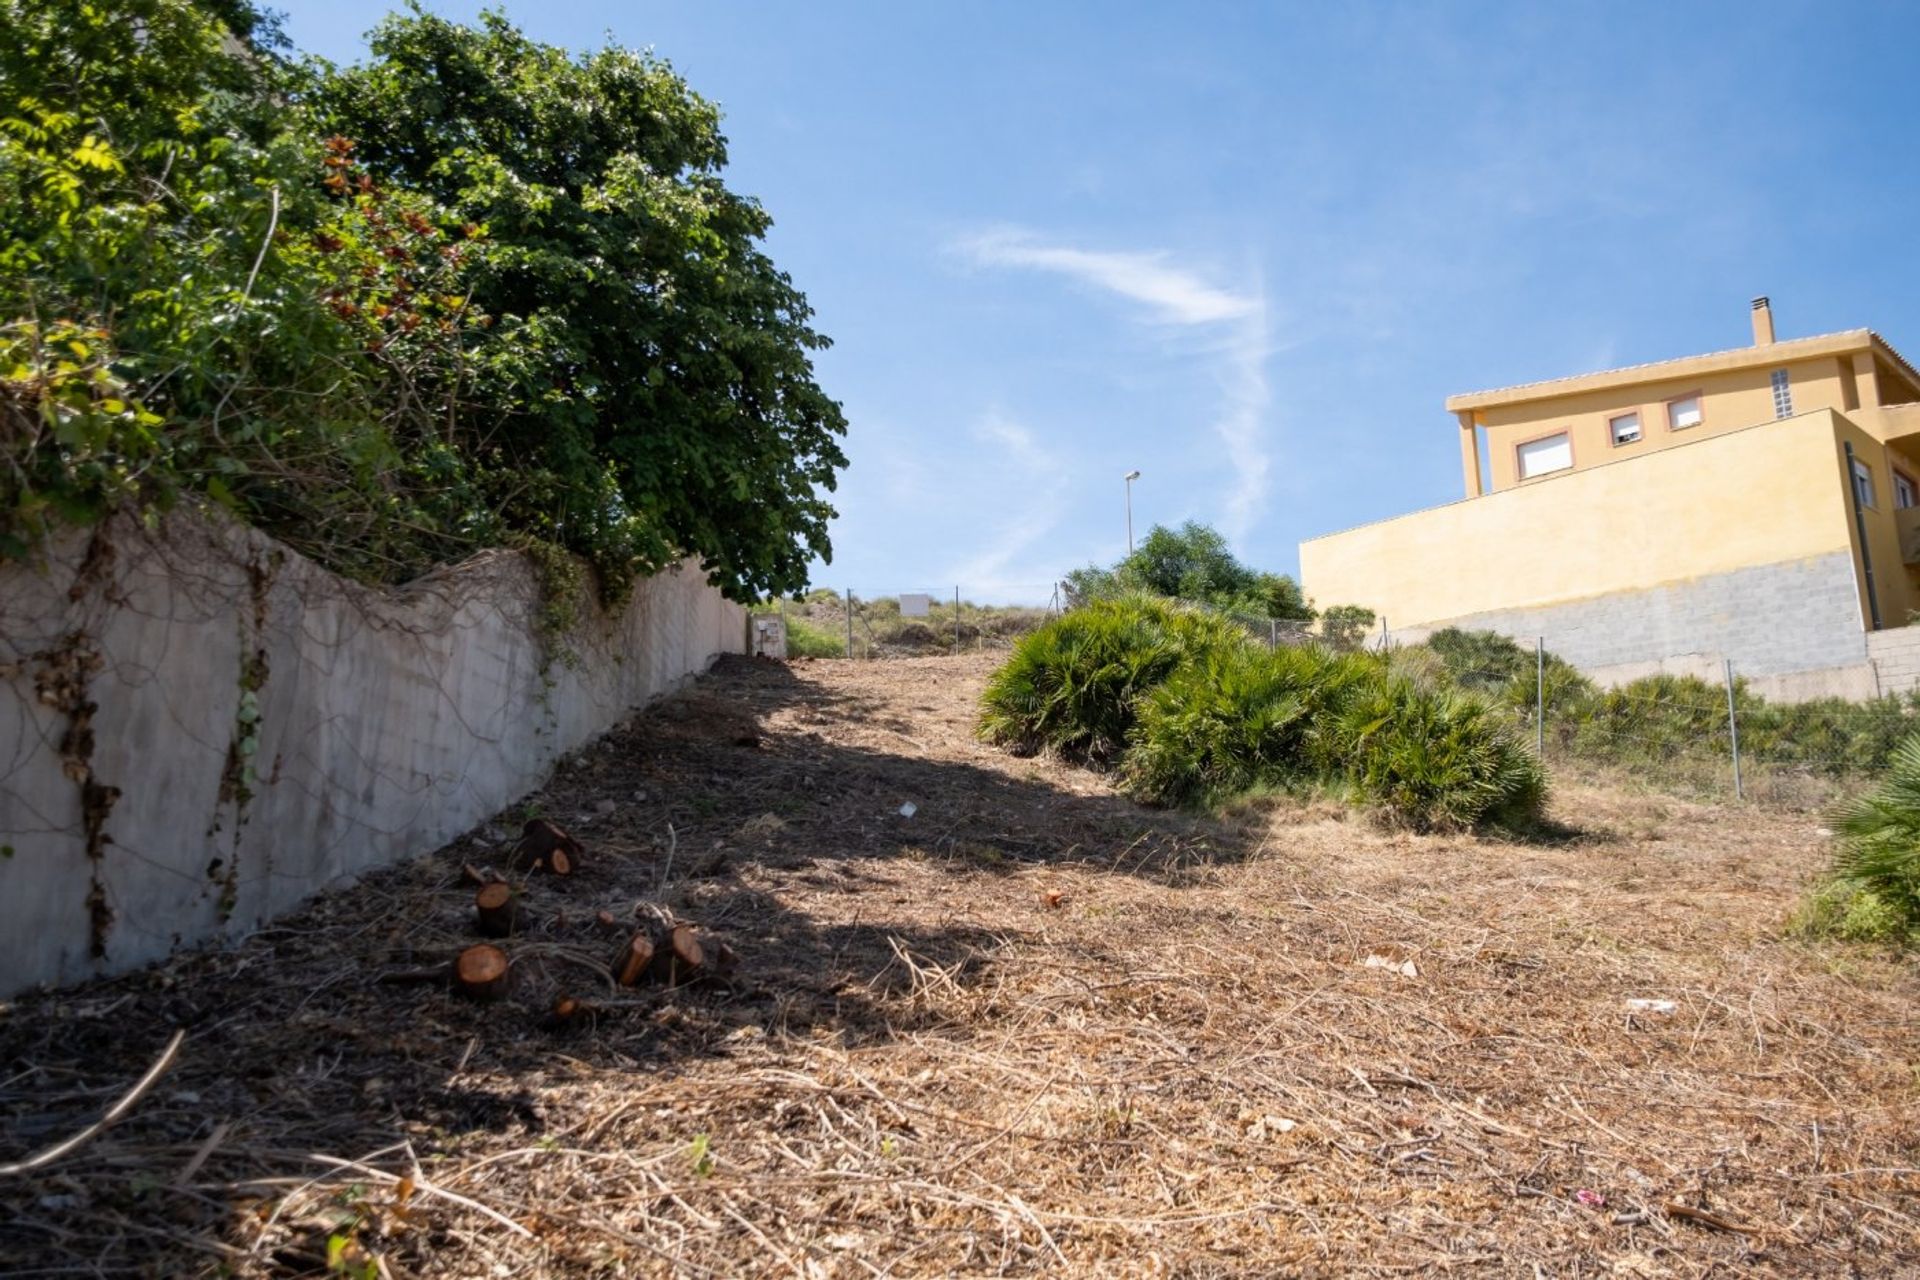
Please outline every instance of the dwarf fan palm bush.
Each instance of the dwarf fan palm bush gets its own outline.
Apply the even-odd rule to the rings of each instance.
[[[979,729],[985,739],[1022,751],[1050,750],[1109,763],[1123,751],[1140,701],[1189,659],[1215,651],[1249,647],[1240,630],[1220,618],[1147,596],[1132,596],[1097,602],[1072,611],[1021,639],[1006,663],[989,679]]]
[[[1381,662],[1371,657],[1305,646],[1273,650],[1245,647],[1214,649],[1184,665],[1143,701],[1124,765],[1125,784],[1139,798],[1162,805],[1223,798],[1262,784],[1291,782],[1317,773],[1311,742],[1321,727],[1363,684],[1380,679]]]
[[[1386,680],[1354,697],[1330,728],[1323,745],[1344,766],[1356,797],[1388,818],[1420,830],[1463,830],[1487,823],[1519,825],[1536,819],[1547,788],[1541,763],[1519,742],[1490,703],[1456,689],[1431,689],[1403,680]]]
[[[1920,734],[1907,739],[1893,752],[1886,775],[1874,789],[1850,803],[1838,813],[1836,831],[1840,846],[1834,862],[1835,886],[1848,901],[1845,918],[1856,923],[1855,934],[1920,938]]]

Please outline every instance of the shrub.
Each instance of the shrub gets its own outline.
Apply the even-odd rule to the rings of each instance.
[[[1855,942],[1889,942],[1920,945],[1920,931],[1891,904],[1872,890],[1855,882],[1832,878],[1814,890],[1794,915],[1788,926],[1791,932],[1807,935],[1833,937]]]
[[[797,617],[789,615],[786,624],[788,657],[825,658],[846,657],[846,638],[812,625]]]
[[[1244,636],[1227,621],[1162,600],[1132,595],[1076,609],[1025,636],[988,682],[979,729],[987,740],[1025,752],[1051,750],[1109,763],[1126,745],[1139,701],[1167,678],[1186,660],[1216,650],[1248,646]]]
[[[1543,691],[1549,716],[1584,715],[1597,691],[1594,683],[1556,653],[1544,654],[1544,671],[1540,654],[1497,632],[1445,628],[1430,635],[1424,645],[1442,659],[1453,682],[1462,689],[1486,694],[1516,712],[1529,727]]]
[[[1758,699],[1740,706],[1741,750],[1774,763],[1798,764],[1833,777],[1857,772],[1876,773],[1886,769],[1900,745],[1918,728],[1913,696],[1887,695],[1861,704],[1833,698],[1790,704],[1767,704]]]
[[[1124,783],[1139,799],[1165,804],[1221,799],[1265,783],[1288,783],[1316,773],[1309,751],[1315,730],[1365,683],[1379,679],[1379,660],[1312,647],[1267,650],[1239,645],[1211,650],[1184,665],[1143,700],[1124,764]]]
[[[1377,617],[1372,610],[1359,605],[1334,605],[1325,609],[1320,616],[1320,634],[1325,643],[1342,650],[1359,649]]]
[[[1491,694],[1501,692],[1522,676],[1530,680],[1535,674],[1536,656],[1524,650],[1509,637],[1493,631],[1471,631],[1449,627],[1430,634],[1424,644],[1441,658],[1456,683],[1462,688]]]
[[[1847,905],[1842,925],[1888,937],[1920,931],[1920,734],[1906,739],[1893,753],[1886,774],[1872,790],[1844,807],[1836,816],[1839,847],[1834,864],[1834,886]]]
[[[1658,762],[1680,755],[1708,754],[1720,758],[1730,754],[1725,689],[1694,677],[1663,674],[1640,679],[1596,695],[1572,735],[1576,750],[1628,762]]]
[[[1346,770],[1356,797],[1390,819],[1420,830],[1462,830],[1490,822],[1514,827],[1536,820],[1547,788],[1541,763],[1519,742],[1491,704],[1477,696],[1454,689],[1429,689],[1403,679],[1384,679],[1355,693],[1331,725],[1321,747]]]

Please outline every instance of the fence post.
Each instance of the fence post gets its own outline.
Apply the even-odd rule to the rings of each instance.
[[[1734,679],[1731,659],[1724,659],[1724,665],[1734,786],[1737,800],[1744,798],[1737,722]]]
[[[1536,703],[1537,754],[1544,761],[1545,722],[1544,717],[1544,637],[1536,637],[1536,658],[1537,668]]]
[[[954,595],[955,610],[954,629],[954,652],[957,657],[961,650],[961,605],[960,588],[956,585]]]
[[[1277,650],[1277,619],[1269,618],[1269,646],[1270,650]]]
[[[854,656],[854,625],[853,621],[854,595],[849,588],[845,595],[847,626],[847,658],[851,660]]]

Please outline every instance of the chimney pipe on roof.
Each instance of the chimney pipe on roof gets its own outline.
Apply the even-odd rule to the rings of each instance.
[[[1775,333],[1769,298],[1764,295],[1752,300],[1752,325],[1755,346],[1772,345],[1775,341]]]

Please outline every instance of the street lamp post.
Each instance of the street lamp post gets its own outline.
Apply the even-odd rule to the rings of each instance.
[[[1131,483],[1141,477],[1141,473],[1137,468],[1128,472],[1123,478],[1125,482],[1128,550],[1129,557],[1134,553],[1134,541],[1131,511]]]

